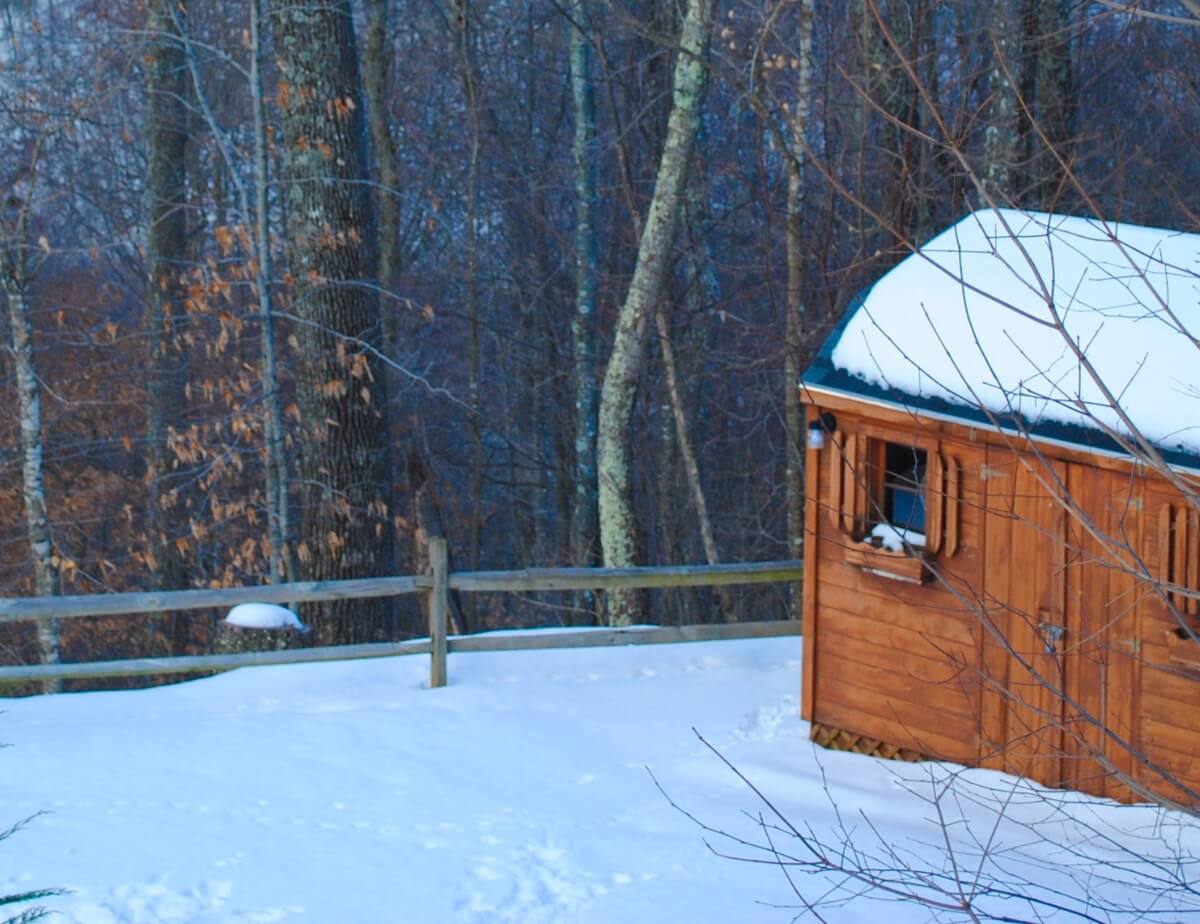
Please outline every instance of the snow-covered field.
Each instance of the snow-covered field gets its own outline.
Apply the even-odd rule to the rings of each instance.
[[[425,690],[427,660],[419,658],[257,668],[156,690],[11,700],[0,720],[0,739],[13,746],[1,752],[0,826],[41,810],[50,811],[0,846],[0,894],[53,884],[73,893],[49,902],[67,921],[95,924],[122,922],[531,922],[787,922],[799,905],[780,869],[720,859],[705,847],[703,831],[664,799],[646,768],[677,803],[705,822],[758,841],[762,834],[743,812],[761,809],[750,791],[694,736],[693,725],[796,822],[836,844],[834,802],[861,847],[939,866],[942,831],[929,823],[929,769],[816,750],[798,716],[801,640],[789,638],[621,648],[453,655],[449,688]],[[1009,814],[1016,821],[1046,821],[1053,846],[1007,820],[996,836],[1005,867],[1073,894],[1147,903],[1132,887],[1105,885],[1068,853],[1090,837],[1114,835],[1097,847],[1119,862],[1125,837],[1141,852],[1197,853],[1195,835],[1148,808],[1122,808],[1078,797],[1041,794],[998,774],[971,770],[958,812],[974,824],[950,827],[953,844],[991,836],[991,800],[1015,795]],[[926,908],[860,899],[821,910],[827,921],[926,921]],[[797,886],[810,901],[826,894],[839,879],[797,876]],[[1084,824],[1060,824],[1059,805]],[[715,846],[744,854],[747,850],[711,837]]]

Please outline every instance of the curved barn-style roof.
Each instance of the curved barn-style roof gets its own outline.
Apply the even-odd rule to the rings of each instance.
[[[815,399],[830,391],[979,424],[1000,424],[1045,438],[1116,452],[1134,427],[1173,464],[1200,469],[1200,235],[1068,216],[1010,210],[982,210],[967,216],[898,264],[852,305],[802,380]]]

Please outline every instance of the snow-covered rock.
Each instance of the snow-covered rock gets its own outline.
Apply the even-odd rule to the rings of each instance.
[[[309,631],[309,627],[302,623],[295,613],[289,609],[275,604],[256,603],[238,604],[232,608],[225,618],[225,623],[237,627],[255,629],[293,629],[303,632]]]

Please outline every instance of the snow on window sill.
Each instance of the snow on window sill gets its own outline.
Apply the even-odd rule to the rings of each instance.
[[[930,576],[926,563],[931,556],[925,548],[926,535],[910,530],[900,530],[886,523],[880,523],[862,540],[845,547],[845,562],[869,574],[906,583],[921,584],[928,580]]]

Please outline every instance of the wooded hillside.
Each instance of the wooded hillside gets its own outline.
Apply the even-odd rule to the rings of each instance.
[[[423,535],[445,533],[455,569],[784,559],[802,555],[800,370],[849,301],[911,249],[980,204],[1000,204],[1197,231],[1200,22],[1194,3],[888,0],[675,0],[434,0],[313,0],[301,9],[283,1],[27,0],[0,6],[0,290],[11,323],[0,358],[0,595],[84,593],[359,577],[420,571]],[[1,656],[11,662],[195,651],[230,645],[208,617],[170,616],[133,631],[119,618],[5,634]],[[519,622],[626,623],[647,619],[647,599],[462,600],[465,629]],[[421,630],[417,611],[361,601],[308,613],[321,643],[404,638]],[[689,590],[653,600],[655,622],[782,616],[794,603],[777,590],[746,597]]]

